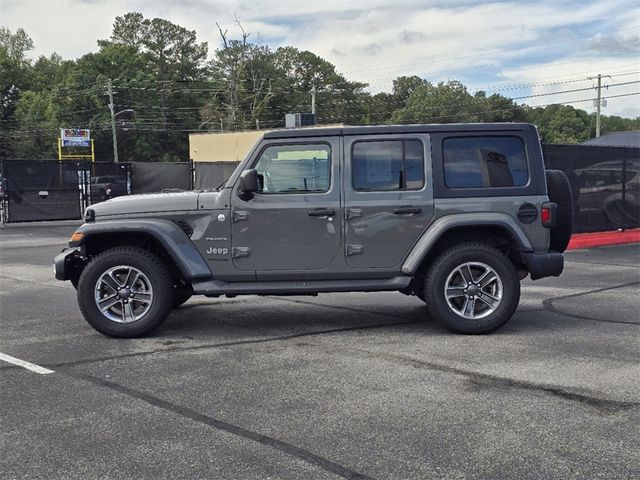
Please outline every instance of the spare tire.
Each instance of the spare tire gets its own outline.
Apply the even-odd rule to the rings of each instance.
[[[557,205],[556,226],[551,229],[550,244],[549,249],[554,251],[561,252],[565,251],[571,238],[573,219],[573,196],[570,183],[564,172],[559,170],[546,170],[546,178],[549,200]]]

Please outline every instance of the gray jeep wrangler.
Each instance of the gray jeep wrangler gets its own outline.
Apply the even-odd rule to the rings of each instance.
[[[73,282],[83,316],[97,330],[112,337],[134,337],[148,334],[166,319],[170,311],[196,294],[211,297],[245,295],[315,295],[326,292],[397,291],[423,299],[430,315],[454,331],[475,334],[488,333],[502,326],[513,314],[519,302],[521,279],[560,275],[563,269],[563,254],[571,234],[572,197],[569,183],[562,172],[545,171],[538,135],[533,124],[461,124],[291,129],[265,133],[225,184],[213,190],[118,197],[92,206],[85,211],[85,222],[73,235],[68,247],[54,261],[55,278]]]

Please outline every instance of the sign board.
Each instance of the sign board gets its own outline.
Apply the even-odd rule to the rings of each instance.
[[[71,146],[90,147],[90,129],[71,129],[61,128],[61,134],[62,146],[65,147]]]

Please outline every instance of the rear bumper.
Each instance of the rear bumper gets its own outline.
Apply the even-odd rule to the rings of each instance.
[[[66,248],[59,254],[55,258],[53,262],[53,270],[55,278],[62,281],[71,279],[71,275],[78,272],[76,271],[83,260],[80,254],[80,247],[74,248]]]
[[[562,253],[556,252],[552,252],[538,253],[530,252],[528,253],[523,253],[524,258],[526,263],[532,280],[538,279],[551,276],[558,276],[562,273],[564,266],[564,258]]]

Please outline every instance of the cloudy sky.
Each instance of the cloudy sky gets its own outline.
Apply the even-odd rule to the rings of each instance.
[[[35,55],[49,55],[54,51],[71,60],[97,48],[96,40],[109,38],[114,16],[137,10],[149,18],[161,17],[197,31],[199,41],[208,41],[211,54],[219,44],[216,22],[228,28],[232,35],[239,35],[232,18],[237,15],[253,40],[272,46],[290,45],[311,51],[332,62],[348,79],[368,82],[372,92],[389,90],[393,78],[402,75],[418,75],[431,81],[458,79],[474,91],[480,89],[505,95],[531,105],[575,102],[571,105],[593,111],[594,81],[587,78],[599,74],[612,76],[604,79],[604,97],[611,97],[602,113],[633,117],[640,116],[640,5],[637,0],[523,1],[420,0],[184,0],[0,0],[0,24],[13,30],[22,26],[35,42]]]

